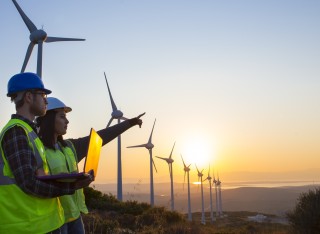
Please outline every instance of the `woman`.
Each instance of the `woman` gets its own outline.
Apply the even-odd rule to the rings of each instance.
[[[86,156],[89,140],[89,136],[76,139],[63,140],[63,136],[67,131],[67,127],[69,122],[66,116],[72,109],[56,98],[52,97],[48,97],[47,100],[48,104],[45,116],[36,118],[39,129],[39,135],[46,149],[46,156],[48,163],[50,174],[71,173],[78,172],[77,164]],[[72,195],[67,195],[60,197],[60,199],[65,215],[65,224],[61,227],[62,233],[72,233],[79,234],[84,233],[84,228],[81,216],[81,213],[88,213],[83,192],[83,190],[79,189]],[[142,121],[140,118],[144,113],[137,117],[130,119],[111,127],[98,131],[98,134],[102,137],[104,145],[112,140],[125,131],[133,126],[138,125],[141,127]]]

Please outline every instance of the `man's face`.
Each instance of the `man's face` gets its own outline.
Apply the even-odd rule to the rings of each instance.
[[[33,91],[31,92],[32,96],[32,100],[33,99],[30,106],[30,112],[36,116],[44,116],[46,112],[47,106],[47,95],[42,91]]]

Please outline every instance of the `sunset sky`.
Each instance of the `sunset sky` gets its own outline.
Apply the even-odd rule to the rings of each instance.
[[[91,126],[97,130],[104,128],[110,119],[111,107],[103,72],[107,75],[113,97],[118,108],[130,119],[144,112],[142,128],[134,127],[122,135],[123,184],[140,180],[144,183],[149,183],[149,158],[147,150],[142,148],[130,149],[125,147],[147,143],[155,118],[156,122],[153,135],[153,156],[168,157],[175,141],[173,172],[175,182],[183,182],[183,169],[180,153],[191,167],[192,180],[197,181],[195,164],[207,174],[209,165],[219,174],[222,181],[261,180],[320,180],[320,0],[271,0],[265,1],[243,0],[224,1],[210,0],[197,1],[193,0],[90,0],[57,0],[53,1],[33,0],[17,0],[22,9],[36,26],[45,30],[49,36],[85,38],[85,42],[67,42],[45,43],[43,50],[43,80],[46,86],[53,91],[51,96],[58,97],[74,109],[68,116],[70,122],[66,138],[75,138],[89,134]],[[0,124],[4,126],[14,111],[14,106],[6,96],[8,79],[16,73],[20,72],[29,42],[29,32],[12,2],[1,0],[0,5],[1,50],[0,55],[0,97],[1,107]],[[116,139],[103,148],[96,183],[116,183]],[[158,171],[154,176],[154,183],[169,181],[168,165],[162,160],[154,158]],[[26,70],[36,72],[37,47],[35,47]]]

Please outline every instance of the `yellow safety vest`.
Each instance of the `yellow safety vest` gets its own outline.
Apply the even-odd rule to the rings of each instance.
[[[55,150],[46,148],[46,158],[48,163],[50,174],[54,175],[64,173],[78,173],[78,170],[76,152],[73,145],[71,141],[66,141],[68,147],[63,147],[60,143],[59,145],[61,150]],[[79,218],[81,212],[87,214],[88,210],[85,203],[85,198],[83,193],[83,189],[78,189],[74,194],[70,195],[66,195],[59,197],[61,203],[64,210],[65,220],[66,223],[74,220]]]
[[[0,233],[13,234],[20,233],[41,234],[49,232],[58,228],[64,224],[64,217],[63,210],[58,198],[41,198],[27,194],[20,189],[17,185],[14,177],[4,154],[1,143],[4,135],[7,130],[15,126],[19,126],[24,129],[29,140],[29,146],[33,151],[37,162],[38,168],[42,168],[48,174],[48,166],[45,157],[44,147],[41,141],[31,127],[24,121],[17,119],[11,119],[3,129],[0,136],[0,147],[1,151],[0,164]]]

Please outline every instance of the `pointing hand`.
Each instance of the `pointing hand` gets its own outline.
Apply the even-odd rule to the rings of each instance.
[[[140,119],[144,114],[145,116],[145,112],[141,114],[136,117],[129,120],[132,126],[137,125],[139,125],[140,129],[142,124],[143,123],[141,119]]]

